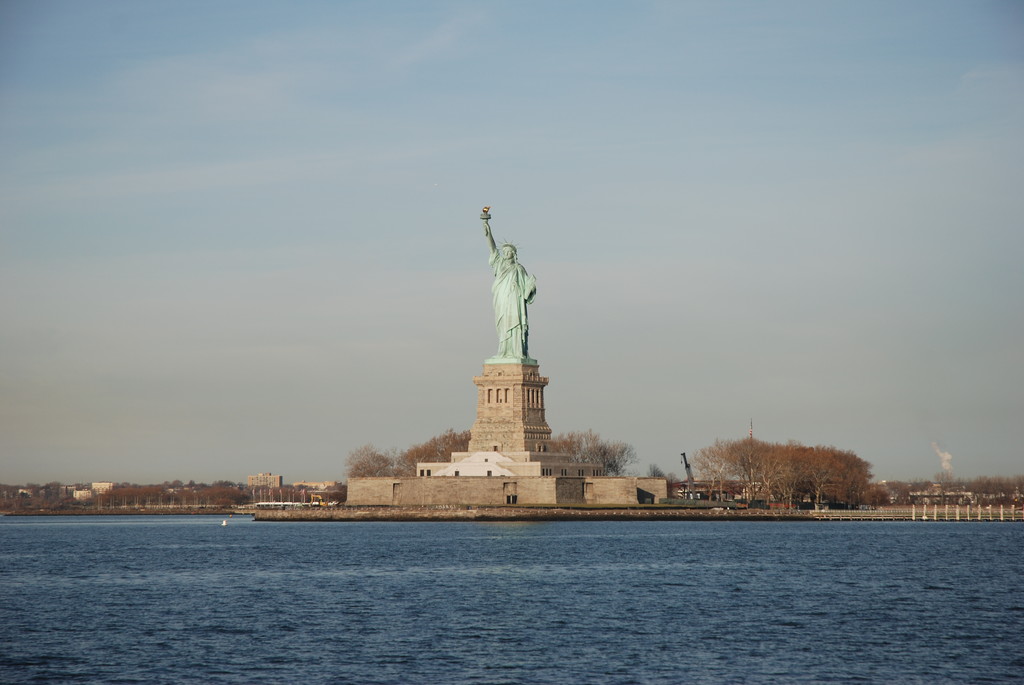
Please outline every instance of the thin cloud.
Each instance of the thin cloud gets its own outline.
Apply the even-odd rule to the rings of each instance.
[[[422,64],[456,55],[465,39],[471,32],[480,30],[485,24],[484,15],[478,12],[467,12],[445,20],[419,40],[397,47],[390,60],[391,67],[400,70],[407,70]]]

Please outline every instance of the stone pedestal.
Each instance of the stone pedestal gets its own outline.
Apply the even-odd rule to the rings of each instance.
[[[539,365],[526,363],[484,363],[483,375],[473,378],[478,390],[478,400],[476,418],[471,430],[469,452],[500,452],[515,459],[512,454],[524,454],[524,461],[530,461],[529,453],[547,453],[552,431],[546,422],[543,391],[549,379],[540,375]]]

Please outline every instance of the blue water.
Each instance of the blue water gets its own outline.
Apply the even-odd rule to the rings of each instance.
[[[978,683],[1024,681],[1024,525],[1007,523],[945,523],[579,522],[515,524],[453,523],[275,523],[203,517],[5,518],[0,520],[0,681],[7,683],[684,683]]]

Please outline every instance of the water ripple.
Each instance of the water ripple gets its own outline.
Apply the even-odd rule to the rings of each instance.
[[[0,519],[0,645],[0,682],[261,683],[283,682],[432,683],[745,683],[892,682],[911,683],[1020,682],[1023,663],[1017,637],[1024,628],[1019,582],[1024,527],[1011,524],[927,526],[912,523],[578,522],[532,524],[258,524],[237,520],[225,528],[204,517],[137,517],[92,523],[54,519],[41,523]]]

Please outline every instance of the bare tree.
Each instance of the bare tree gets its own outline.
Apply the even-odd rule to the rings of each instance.
[[[353,450],[347,457],[347,474],[349,478],[358,477],[395,476],[398,470],[397,459],[398,455],[395,450],[382,451],[371,444],[367,444]]]
[[[624,442],[603,440],[593,429],[581,432],[570,432],[557,435],[551,441],[550,447],[553,452],[569,454],[570,461],[577,463],[596,463],[602,465],[605,475],[623,475],[631,464],[637,462],[637,455],[632,445]]]
[[[767,443],[761,455],[759,476],[763,489],[765,502],[782,499],[788,502],[788,498],[780,498],[780,493],[786,489],[786,484],[789,479],[786,447],[777,443]]]
[[[786,503],[791,506],[795,504],[798,498],[802,498],[802,490],[807,478],[804,455],[813,449],[806,447],[795,441],[790,441],[786,444],[776,446],[781,458],[779,474],[774,487],[774,492],[778,500]]]
[[[772,447],[769,443],[750,437],[740,440],[736,440],[731,443],[728,451],[729,457],[733,464],[733,471],[741,481],[748,500],[763,499],[767,501],[770,497],[769,482],[773,477],[774,462],[770,462]]]
[[[411,446],[399,456],[396,466],[397,470],[395,475],[406,476],[416,476],[416,464],[422,462],[450,462],[452,452],[467,452],[471,434],[469,430],[457,432],[450,428],[439,435],[433,437],[423,443]]]
[[[852,451],[830,447],[837,471],[835,477],[835,486],[832,493],[835,499],[852,506],[856,506],[862,503],[866,496],[872,476],[869,463],[860,458]]]
[[[903,481],[889,480],[884,482],[884,487],[887,493],[889,499],[892,504],[907,505],[911,504],[910,493],[912,489],[909,483]]]
[[[702,480],[710,481],[713,492],[717,482],[720,501],[723,496],[722,492],[724,480],[733,475],[731,462],[728,455],[728,443],[719,439],[713,445],[699,449],[693,458],[693,464]]]
[[[827,492],[833,489],[837,474],[838,466],[833,457],[832,450],[819,445],[807,452],[802,452],[800,456],[805,479],[805,491],[814,503],[816,509],[820,508]]]

